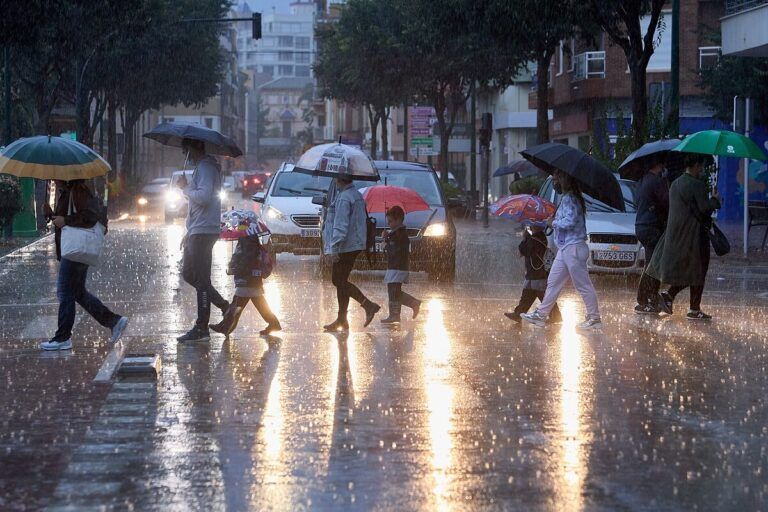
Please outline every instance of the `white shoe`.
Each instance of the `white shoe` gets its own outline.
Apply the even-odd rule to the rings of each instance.
[[[548,318],[544,315],[540,314],[538,310],[536,310],[532,313],[525,313],[521,315],[521,318],[526,321],[539,327],[545,327]]]
[[[40,347],[42,350],[49,351],[69,350],[73,347],[70,339],[66,340],[62,341],[51,340],[40,343]]]
[[[585,321],[578,325],[577,324],[577,329],[584,331],[595,330],[602,328],[602,323],[600,318],[587,318]]]
[[[115,343],[119,340],[123,333],[128,323],[128,317],[122,315],[111,331],[111,335],[110,342]]]

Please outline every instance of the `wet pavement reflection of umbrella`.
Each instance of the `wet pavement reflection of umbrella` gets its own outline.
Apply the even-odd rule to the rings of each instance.
[[[70,139],[52,136],[36,136],[19,139],[8,145],[0,155],[0,173],[10,174],[19,177],[30,177],[40,179],[64,180],[87,179],[105,175],[111,170],[110,165],[97,153],[86,145]]]
[[[587,154],[575,148],[559,143],[546,143],[523,150],[521,154],[528,160],[541,169],[551,174],[557,169],[573,177],[580,185],[583,192],[604,203],[621,211],[625,211],[625,203],[619,183],[610,169]]]
[[[725,130],[707,130],[695,133],[685,138],[673,151],[678,152],[714,155],[729,157],[746,158],[757,160],[767,160],[768,156],[749,138],[737,133]]]
[[[680,144],[680,139],[669,139],[650,142],[645,144],[630,154],[619,167],[620,176],[624,179],[639,181],[647,170],[651,167],[656,158],[680,160],[669,153]],[[671,164],[667,164],[667,168],[680,166],[676,161]]]
[[[232,157],[238,157],[243,154],[235,142],[235,141],[215,130],[204,127],[200,125],[185,123],[162,123],[150,131],[144,134],[144,137],[157,141],[164,145],[181,148],[183,139],[190,139],[200,141],[205,144],[205,153],[212,155],[218,155]]]
[[[499,177],[517,173],[520,178],[524,178],[537,175],[541,172],[536,166],[527,160],[521,159],[512,162],[504,166],[500,167],[493,172],[493,177]]]
[[[356,180],[369,181],[380,181],[379,173],[373,161],[358,148],[340,143],[331,143],[316,146],[305,152],[295,164],[293,171],[318,176],[325,176],[335,178],[341,176]]]
[[[428,203],[414,190],[402,187],[382,185],[377,185],[360,190],[363,196],[369,213],[386,213],[388,209],[394,206],[400,206],[406,214],[411,212],[420,211],[426,211],[431,209]]]
[[[551,218],[555,214],[556,206],[552,203],[538,196],[522,194],[503,197],[490,206],[490,213],[499,217],[510,219],[524,224],[541,225],[545,224],[547,219]]]

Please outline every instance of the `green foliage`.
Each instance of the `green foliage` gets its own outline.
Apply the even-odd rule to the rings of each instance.
[[[529,176],[512,182],[509,186],[509,191],[511,195],[524,194],[537,194],[546,179],[544,176]]]
[[[716,117],[722,121],[731,122],[733,118],[733,96],[751,97],[756,103],[756,123],[768,123],[768,67],[768,58],[752,58],[721,56],[717,66],[701,71],[699,84],[705,91],[705,103],[714,109]]]
[[[14,215],[22,210],[21,195],[21,191],[17,180],[12,177],[4,175],[0,175],[0,229],[11,223]]]
[[[447,199],[454,198],[458,198],[463,197],[464,193],[461,188],[449,182],[441,181],[441,186],[444,194]]]

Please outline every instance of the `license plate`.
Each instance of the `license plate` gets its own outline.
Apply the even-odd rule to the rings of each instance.
[[[636,254],[634,252],[622,251],[595,251],[593,254],[593,260],[612,261],[635,261]]]
[[[307,237],[318,238],[322,235],[320,229],[301,229],[301,237]]]

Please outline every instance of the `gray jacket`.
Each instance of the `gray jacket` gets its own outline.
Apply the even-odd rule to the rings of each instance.
[[[324,228],[325,254],[351,252],[364,250],[366,246],[367,231],[366,222],[367,217],[365,203],[361,193],[352,184],[344,189],[338,189],[330,204],[326,213]]]
[[[218,194],[221,187],[221,173],[219,165],[214,157],[207,155],[198,162],[190,182],[183,192],[188,199],[189,206],[186,222],[187,235],[214,234],[219,234],[221,222],[221,201]]]

